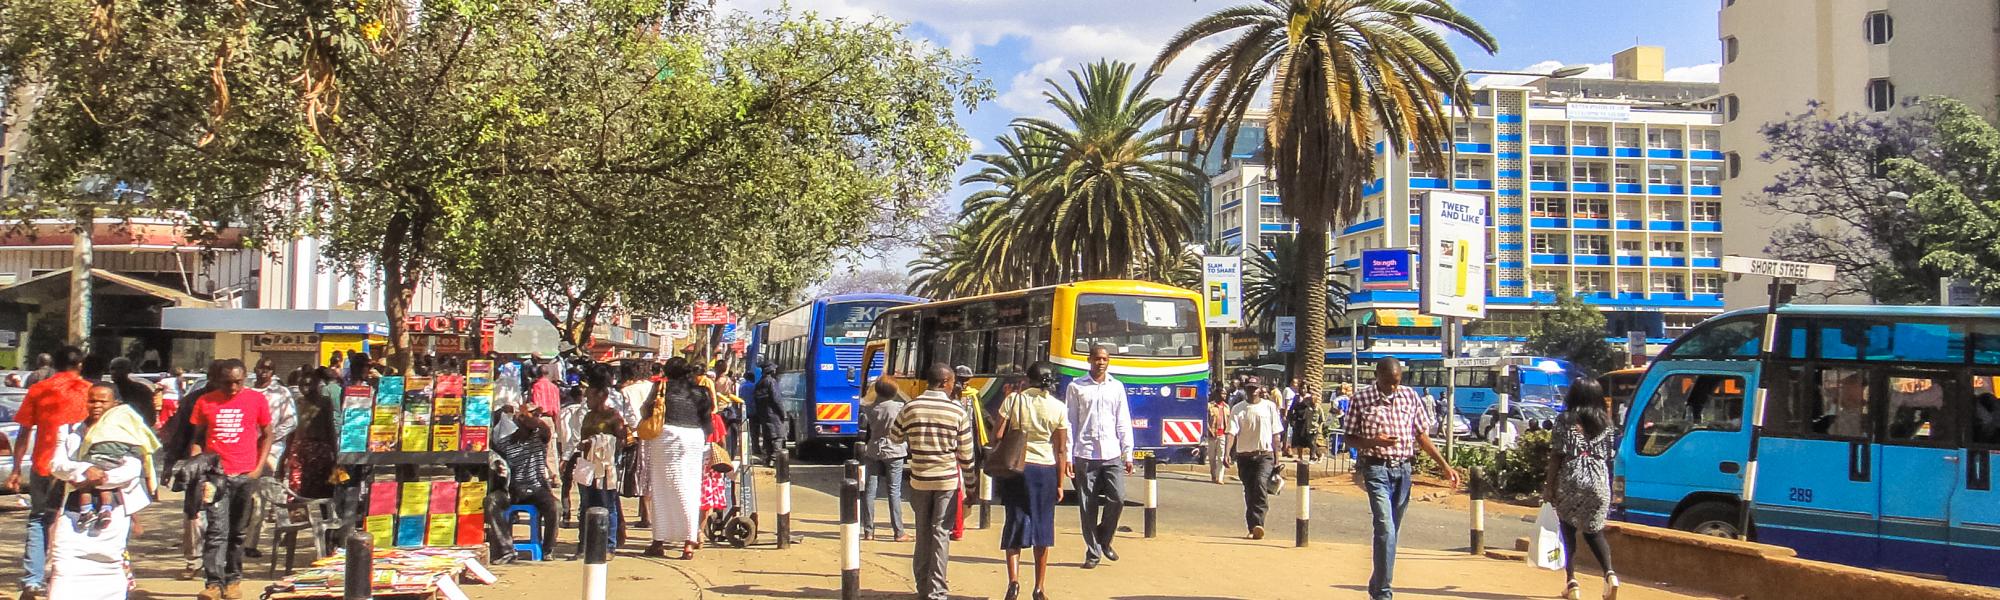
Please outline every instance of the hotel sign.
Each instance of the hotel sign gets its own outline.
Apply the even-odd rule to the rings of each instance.
[[[1597,121],[1626,122],[1631,121],[1630,106],[1623,104],[1608,104],[1571,102],[1566,104],[1566,119],[1574,121]]]

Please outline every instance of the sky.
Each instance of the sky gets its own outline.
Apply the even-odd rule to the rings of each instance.
[[[788,0],[794,11],[813,11],[827,17],[861,19],[884,18],[909,24],[908,35],[974,58],[999,97],[961,116],[976,153],[996,148],[991,139],[1004,133],[1010,120],[1023,115],[1044,116],[1051,114],[1041,95],[1049,78],[1067,83],[1066,71],[1104,57],[1149,65],[1164,42],[1180,28],[1211,12],[1252,0]],[[1548,71],[1566,65],[1592,65],[1587,77],[1609,77],[1611,55],[1639,43],[1665,47],[1668,79],[1713,82],[1718,74],[1717,2],[1700,0],[1460,0],[1454,4],[1484,26],[1498,40],[1498,52],[1489,55],[1461,37],[1452,41],[1463,65],[1471,69]],[[1199,46],[1166,72],[1155,89],[1163,94],[1178,88],[1195,58],[1216,46]],[[906,250],[880,259],[841,262],[834,270],[883,267],[901,270],[914,253]],[[719,10],[763,11],[787,0],[718,0]],[[957,188],[940,200],[953,207],[974,188]]]

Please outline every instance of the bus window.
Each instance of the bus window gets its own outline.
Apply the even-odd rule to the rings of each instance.
[[[1095,347],[1104,347],[1114,356],[1176,358],[1195,358],[1200,356],[1202,318],[1194,302],[1184,298],[1156,298],[1103,294],[1083,294],[1078,297],[1075,312],[1073,351],[1080,354],[1089,352]]]
[[[1758,355],[1762,324],[1761,316],[1746,316],[1700,326],[1679,340],[1662,355],[1661,359],[1720,358],[1750,358]]]
[[[1687,373],[1670,375],[1658,385],[1639,421],[1639,435],[1636,445],[1640,454],[1650,456],[1660,454],[1691,431],[1740,431],[1743,402],[1742,379],[1738,376]]]
[[[1870,428],[1870,403],[1868,397],[1874,379],[1870,370],[1856,368],[1823,368],[1818,371],[1818,381],[1815,387],[1804,391],[1813,395],[1808,406],[1814,410],[1809,419],[1811,433],[1821,435],[1859,438],[1868,436]]]
[[[1968,438],[1970,444],[1989,446],[2000,446],[2000,397],[1996,397],[1996,390],[2000,390],[2000,378],[1990,374],[1982,374],[1972,377],[1972,398],[1973,418]]]
[[[1940,374],[1922,375],[1893,375],[1888,378],[1886,416],[1888,420],[1886,439],[1891,442],[1929,442],[1941,440],[1950,441],[1956,440],[1953,420],[1945,417],[1946,401],[1951,384],[1950,377]]]

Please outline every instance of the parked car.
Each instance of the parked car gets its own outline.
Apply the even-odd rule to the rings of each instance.
[[[1554,408],[1539,404],[1517,404],[1512,406],[1514,413],[1508,421],[1508,428],[1517,434],[1529,432],[1553,429],[1558,413]],[[1498,441],[1502,421],[1496,404],[1480,416],[1478,428],[1480,438],[1489,441]]]
[[[0,422],[13,423],[15,413],[19,410],[25,399],[27,392],[25,388],[0,387]]]

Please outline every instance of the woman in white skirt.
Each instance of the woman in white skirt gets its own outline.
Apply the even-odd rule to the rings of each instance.
[[[707,437],[711,428],[712,396],[693,379],[693,367],[684,359],[677,357],[666,362],[663,382],[643,405],[642,422],[658,421],[662,424],[657,437],[643,441],[651,493],[652,544],[645,552],[647,556],[665,557],[668,542],[679,542],[682,546],[680,558],[689,561],[699,547],[701,488]]]

